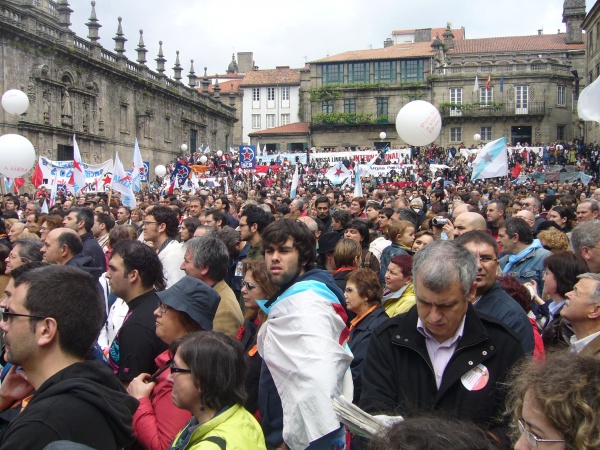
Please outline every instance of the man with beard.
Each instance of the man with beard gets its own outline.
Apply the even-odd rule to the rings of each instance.
[[[316,199],[315,203],[315,207],[317,212],[317,218],[323,223],[324,227],[323,234],[331,231],[331,220],[330,201],[327,196],[321,196]]]
[[[270,281],[280,288],[271,299],[256,301],[269,316],[260,329],[258,337],[258,350],[263,358],[259,387],[259,405],[266,442],[269,448],[281,448],[284,442],[291,448],[345,448],[344,430],[341,426],[329,401],[342,393],[342,384],[352,358],[342,345],[348,332],[345,325],[346,315],[342,307],[343,293],[335,284],[330,273],[319,270],[311,270],[315,260],[316,241],[314,236],[306,226],[293,220],[278,220],[267,227],[262,235],[265,260]],[[312,349],[312,351],[299,351],[299,349]]]

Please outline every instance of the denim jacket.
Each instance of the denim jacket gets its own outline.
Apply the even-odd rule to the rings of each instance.
[[[551,255],[551,252],[543,248],[537,248],[524,257],[519,261],[515,263],[508,274],[513,275],[519,282],[524,283],[532,280],[532,279],[536,281],[538,288],[538,295],[541,295],[544,287],[543,278],[544,267],[543,262],[545,258]],[[502,270],[508,262],[510,255],[506,255],[500,259],[500,265]]]

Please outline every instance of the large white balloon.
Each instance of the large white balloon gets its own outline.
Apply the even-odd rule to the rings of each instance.
[[[20,135],[12,134],[7,134],[0,137],[0,174],[6,177],[13,178],[17,178],[22,177],[31,169],[35,162],[36,156],[33,144],[26,138]]]
[[[476,141],[480,141],[481,139],[481,135],[479,134],[474,134],[474,140]]]
[[[387,136],[385,132],[381,131],[379,136],[381,140],[384,140],[386,137]]]
[[[1,103],[6,112],[10,114],[14,114],[18,115],[22,114],[26,112],[29,106],[29,100],[26,94],[18,89],[12,89],[5,92],[2,97]]]
[[[218,150],[217,153],[217,157],[221,157],[223,154],[224,153],[220,150]]]
[[[202,155],[199,160],[200,160],[201,163],[204,164],[207,162],[208,158],[204,155]]]
[[[399,112],[396,119],[396,129],[401,139],[408,144],[416,146],[421,146],[429,144],[437,138],[441,129],[441,117],[436,107],[430,103],[422,100],[416,100],[405,105]]]
[[[160,177],[161,177],[165,176],[167,171],[165,166],[163,165],[157,165],[155,168],[155,174]]]

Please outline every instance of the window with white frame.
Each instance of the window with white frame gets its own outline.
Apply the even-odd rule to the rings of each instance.
[[[281,87],[281,97],[282,101],[289,101],[290,99],[290,87],[288,86],[285,86]]]
[[[566,86],[559,86],[561,85],[557,86],[557,105],[560,106],[566,106]]]
[[[290,114],[281,114],[281,125],[288,125],[290,122]]]
[[[267,114],[266,117],[266,126],[267,128],[271,128],[275,127],[275,114]]]
[[[261,115],[259,114],[253,114],[252,117],[252,128],[255,129],[260,129],[261,125]]]
[[[267,99],[268,101],[272,101],[275,100],[275,88],[273,87],[268,87],[267,90]]]
[[[493,89],[491,88],[486,89],[485,87],[480,87],[480,101],[481,105],[488,105],[493,102]]]
[[[488,127],[480,127],[480,134],[479,132],[482,141],[491,141],[492,139],[492,127],[486,126]]]
[[[252,91],[252,97],[254,102],[260,101],[260,88],[253,88]]]
[[[450,142],[462,142],[462,128],[460,127],[451,127],[450,130],[450,134],[449,138]]]
[[[449,91],[450,103],[455,103],[453,104],[459,105],[463,103],[463,88],[450,88]],[[450,108],[450,116],[459,116],[462,114],[460,108]]]

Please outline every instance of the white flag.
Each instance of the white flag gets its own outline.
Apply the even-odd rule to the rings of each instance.
[[[140,151],[138,142],[136,137],[134,144],[133,164],[132,169],[132,182],[133,188],[136,192],[140,192],[141,188],[141,176],[145,170]]]
[[[479,88],[478,76],[476,75],[473,91],[474,92],[480,91],[479,90],[480,86]]]
[[[485,145],[479,152],[476,158],[473,162],[473,171],[471,180],[499,177],[508,175],[508,166],[507,143],[506,137],[493,141]]]
[[[328,171],[324,176],[335,185],[340,184],[344,180],[349,177],[351,177],[351,173],[345,166],[342,162],[338,162],[328,170]]]
[[[362,187],[360,176],[360,170],[357,166],[355,169],[356,174],[355,185],[354,195],[353,193],[354,198],[363,196],[363,192]]]
[[[294,174],[292,180],[290,195],[290,199],[294,199],[297,195],[297,192],[299,181],[298,165],[296,165]]]
[[[595,81],[585,88],[579,95],[577,107],[579,118],[586,121],[593,121],[600,122],[600,76]]]
[[[117,152],[114,163],[113,176],[111,186],[111,188],[121,193],[122,195],[122,201],[124,205],[134,209],[137,204],[132,188],[131,177],[124,169]]]
[[[73,163],[73,174],[72,178],[73,182],[73,187],[75,195],[78,196],[85,187],[85,174],[81,157],[78,145],[76,139],[75,135],[73,135],[74,158]]]

